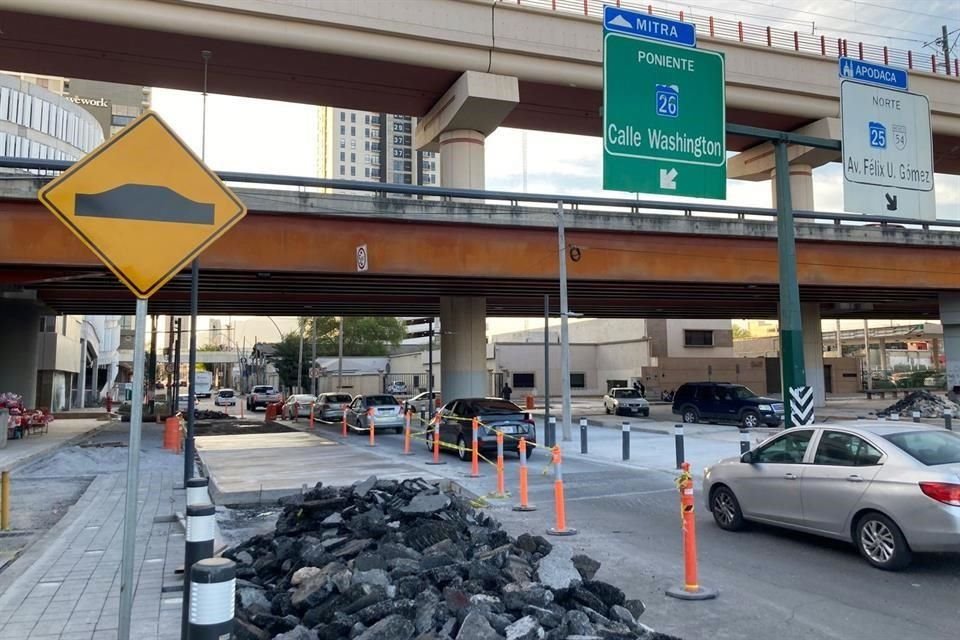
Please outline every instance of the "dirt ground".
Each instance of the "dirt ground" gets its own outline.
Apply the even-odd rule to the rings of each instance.
[[[196,421],[195,426],[195,436],[216,436],[225,435],[258,434],[285,433],[294,431],[293,429],[277,423],[260,421],[231,419],[220,421]]]

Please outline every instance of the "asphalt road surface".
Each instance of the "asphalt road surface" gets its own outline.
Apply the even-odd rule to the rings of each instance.
[[[552,539],[557,544],[569,544],[603,563],[597,577],[622,587],[629,597],[641,597],[649,607],[642,620],[654,628],[690,640],[748,638],[787,640],[835,639],[843,640],[957,639],[960,635],[957,607],[960,602],[960,556],[940,555],[916,556],[912,567],[896,574],[873,569],[847,544],[758,525],[737,534],[718,529],[697,495],[700,584],[721,590],[719,599],[703,602],[683,602],[664,596],[665,589],[682,584],[683,574],[678,493],[668,463],[657,470],[610,461],[595,461],[572,453],[565,457],[563,468],[566,492],[568,525],[579,530],[578,536]],[[510,453],[506,459],[506,483],[515,496],[505,500],[490,500],[492,511],[514,536],[523,532],[540,533],[553,524],[553,476],[541,473],[549,457],[541,449],[530,459],[530,502],[540,507],[535,513],[516,513],[509,508],[516,503],[518,458]],[[495,488],[495,467],[483,463],[481,479],[468,479],[469,465],[446,453],[443,467],[424,466],[424,470],[454,478],[470,491],[482,496]],[[376,455],[402,457],[402,436],[378,433]],[[424,464],[430,457],[423,442],[414,442],[413,455],[402,459],[409,464]],[[646,433],[634,433],[635,448],[652,438],[673,438]],[[366,437],[355,433],[348,438],[350,446],[366,446]],[[336,436],[337,427],[320,425],[319,432]]]

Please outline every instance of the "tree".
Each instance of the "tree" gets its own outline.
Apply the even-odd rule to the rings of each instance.
[[[733,337],[735,340],[746,339],[751,337],[749,330],[739,325],[734,324],[732,330]]]
[[[406,337],[406,328],[402,321],[388,317],[352,317],[344,319],[344,356],[369,357],[385,356]],[[304,386],[308,386],[310,362],[312,351],[312,326],[315,321],[317,328],[317,355],[331,358],[339,353],[339,320],[335,317],[301,317],[298,322],[303,328],[303,365],[301,373],[301,381]],[[300,356],[300,330],[285,335],[277,345],[273,361],[282,386],[292,387],[297,384],[297,367]]]
[[[406,328],[402,321],[391,317],[345,317],[344,322],[344,356],[367,357],[385,356],[406,337]],[[304,352],[307,357],[312,351],[312,326],[315,321],[317,328],[317,350],[318,356],[330,357],[338,355],[339,321],[336,317],[299,318],[304,327]],[[299,349],[299,335],[297,341]]]

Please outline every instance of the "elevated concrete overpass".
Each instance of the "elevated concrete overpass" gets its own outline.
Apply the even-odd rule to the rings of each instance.
[[[4,0],[0,14],[0,54],[4,67],[33,72],[198,91],[202,49],[215,51],[208,82],[212,92],[425,116],[465,70],[518,79],[519,100],[502,121],[504,126],[591,135],[600,135],[602,98],[599,1],[589,0],[587,15],[540,10],[553,5],[535,0],[518,3],[486,0],[391,0],[300,2],[293,0]],[[822,54],[776,47],[768,30],[766,44],[710,37],[700,24],[700,46],[725,53],[727,76],[727,118],[732,122],[789,131],[839,114],[838,47],[856,57],[844,41],[823,44]],[[937,171],[960,174],[960,83],[956,77],[932,74],[929,60],[917,60],[911,76],[911,89],[930,97]],[[756,144],[753,140],[731,136],[727,147],[738,151]]]
[[[350,315],[439,315],[442,296],[486,296],[488,316],[534,316],[542,314],[544,293],[557,295],[558,263],[553,209],[544,206],[293,192],[288,190],[238,189],[251,214],[203,254],[200,284],[201,314]],[[568,262],[571,309],[594,317],[776,317],[778,296],[776,226],[768,211],[747,209],[741,216],[678,210],[650,211],[582,206],[568,214],[567,242],[580,250],[580,260]],[[960,231],[802,222],[797,225],[798,265],[802,301],[819,303],[823,317],[937,318],[940,293],[960,292],[960,271],[957,267]],[[40,179],[7,184],[7,199],[0,200],[0,237],[17,238],[0,253],[0,287],[9,291],[28,290],[59,313],[132,313],[134,300],[88,249],[34,199]],[[188,312],[189,278],[177,277],[151,299],[151,309],[161,314]],[[371,263],[367,273],[356,273],[355,246],[367,244]]]

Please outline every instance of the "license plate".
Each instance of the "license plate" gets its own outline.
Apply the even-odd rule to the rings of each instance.
[[[493,428],[501,431],[506,434],[514,434],[518,432],[517,426],[513,425],[500,425]]]

